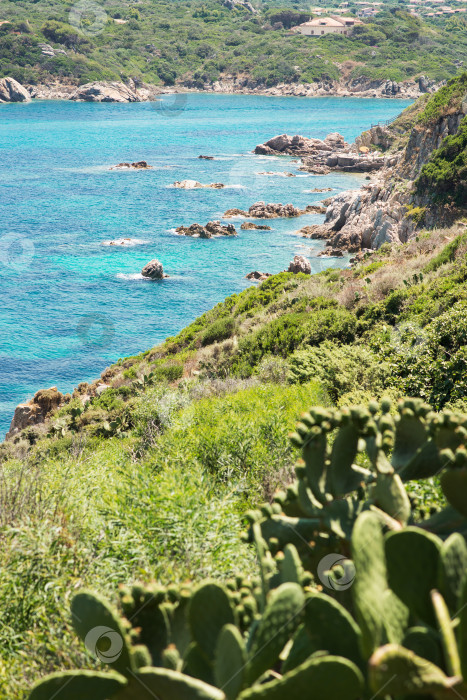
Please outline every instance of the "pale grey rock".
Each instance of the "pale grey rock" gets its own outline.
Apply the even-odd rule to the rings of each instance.
[[[29,93],[23,85],[11,77],[5,77],[0,79],[0,102],[28,102],[31,98]]]
[[[288,272],[297,273],[311,274],[311,265],[309,261],[304,256],[296,255],[289,265]]]
[[[148,263],[141,271],[142,276],[148,278],[155,280],[159,280],[165,277],[162,264],[158,259],[154,259]]]
[[[97,102],[111,102],[116,103],[139,102],[142,100],[135,91],[123,83],[119,82],[93,82],[81,86],[71,95],[70,100],[76,101]]]

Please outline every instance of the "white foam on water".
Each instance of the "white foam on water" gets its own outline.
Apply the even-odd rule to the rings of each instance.
[[[100,244],[104,246],[115,247],[133,247],[139,245],[144,245],[149,244],[149,241],[141,239],[131,238],[124,238],[120,239],[116,239],[112,241],[105,241]]]
[[[128,280],[147,280],[150,278],[146,278],[140,273],[117,273],[116,276],[117,279]]]

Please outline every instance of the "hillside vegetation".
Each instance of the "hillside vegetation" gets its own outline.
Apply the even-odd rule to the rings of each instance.
[[[277,700],[300,697],[314,687],[315,699],[354,700],[382,695],[394,699],[419,696],[433,700],[465,696],[467,673],[467,450],[467,225],[461,218],[450,227],[419,231],[405,244],[365,254],[352,268],[309,275],[282,273],[231,296],[159,346],[111,365],[93,384],[83,383],[44,424],[27,428],[0,447],[0,698],[27,698],[33,683],[48,673],[57,672],[32,691],[31,700],[91,697],[95,700],[145,700],[150,697],[225,700]],[[396,142],[402,143],[401,124],[430,129],[460,104],[465,78],[460,78],[406,112],[393,126]],[[109,661],[105,640],[90,646],[88,634],[102,625],[120,639],[120,653]],[[451,160],[449,138],[428,163]],[[461,149],[456,143],[452,159],[461,184],[465,176],[458,166]]]
[[[422,397],[438,408],[449,406],[466,410],[466,321],[467,235],[455,229],[420,234],[417,240],[393,250],[382,249],[352,270],[332,270],[309,277],[283,273],[226,300],[166,343],[140,356],[120,361],[102,374],[111,387],[82,406],[78,396],[56,414],[47,428],[30,428],[2,449],[2,534],[0,542],[2,617],[2,663],[6,689],[0,697],[19,697],[42,672],[84,664],[81,648],[73,638],[67,609],[71,593],[87,584],[112,596],[120,582],[135,580],[166,582],[254,573],[255,565],[250,548],[239,540],[244,514],[251,505],[270,498],[279,485],[290,483],[296,454],[287,437],[301,411],[310,405],[366,403],[371,397],[409,395]],[[416,493],[429,508],[437,494],[425,489]],[[94,394],[92,386],[79,385],[81,394]]]
[[[467,60],[467,42],[465,26],[458,22],[447,28],[430,26],[395,6],[377,16],[372,22],[357,28],[351,37],[325,36],[318,40],[288,33],[289,27],[310,18],[309,7],[281,8],[274,4],[263,3],[256,15],[238,6],[230,10],[218,0],[141,0],[136,5],[108,0],[95,6],[77,2],[71,7],[60,0],[49,0],[45,3],[4,0],[0,21],[10,21],[0,26],[0,75],[10,75],[23,83],[35,84],[54,78],[79,84],[102,79],[125,80],[133,78],[160,85],[184,84],[200,88],[228,75],[269,86],[282,82],[312,82],[336,80],[341,76],[399,80],[425,75],[436,80],[446,79],[456,74],[460,65]],[[52,56],[42,52],[40,44],[47,44],[60,51]]]

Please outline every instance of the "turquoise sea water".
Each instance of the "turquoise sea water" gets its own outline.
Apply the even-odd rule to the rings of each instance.
[[[291,158],[269,158],[252,155],[254,146],[282,132],[323,138],[328,132],[339,131],[350,141],[371,124],[398,114],[410,102],[372,99],[292,98],[191,94],[183,97],[165,96],[160,104],[78,104],[67,102],[38,102],[0,105],[0,202],[3,226],[0,235],[0,434],[7,430],[16,405],[39,389],[54,385],[67,392],[80,382],[95,379],[111,361],[143,351],[178,331],[217,302],[251,284],[243,277],[254,269],[276,273],[286,268],[295,253],[311,256],[324,246],[321,242],[304,241],[294,233],[303,225],[322,222],[323,216],[311,215],[291,220],[272,220],[273,231],[239,231],[238,238],[202,240],[175,236],[173,227],[220,218],[231,207],[247,208],[256,201],[291,203],[300,207],[361,184],[362,176],[347,175],[311,176],[299,173]],[[139,274],[143,265],[156,256],[171,277],[161,282],[144,281]],[[181,179],[226,183],[225,190],[175,190],[170,184]],[[145,159],[155,168],[151,171],[110,171],[115,163]],[[137,238],[140,244],[130,247],[102,245],[107,241],[125,237]],[[310,258],[316,270],[343,262]],[[257,174],[287,170],[301,176],[293,178]],[[333,187],[333,192],[322,194],[309,192],[311,188]],[[200,154],[213,155],[214,161],[198,160]]]

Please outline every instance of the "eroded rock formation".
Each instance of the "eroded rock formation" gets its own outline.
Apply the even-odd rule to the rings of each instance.
[[[164,274],[163,267],[162,263],[158,259],[153,259],[146,265],[145,265],[141,271],[142,276],[154,280],[159,280],[168,277],[168,275]]]
[[[112,102],[116,103],[139,102],[142,100],[135,90],[121,82],[92,82],[81,86],[74,91],[70,96],[70,100],[92,102]]]
[[[48,389],[38,391],[30,401],[20,404],[16,407],[9,431],[6,436],[6,440],[12,439],[25,428],[43,423],[50,414],[59,407],[62,402],[64,397],[57,389],[57,387],[52,387]]]
[[[0,79],[0,102],[28,102],[31,98],[29,93],[23,85],[11,77],[5,77]]]

